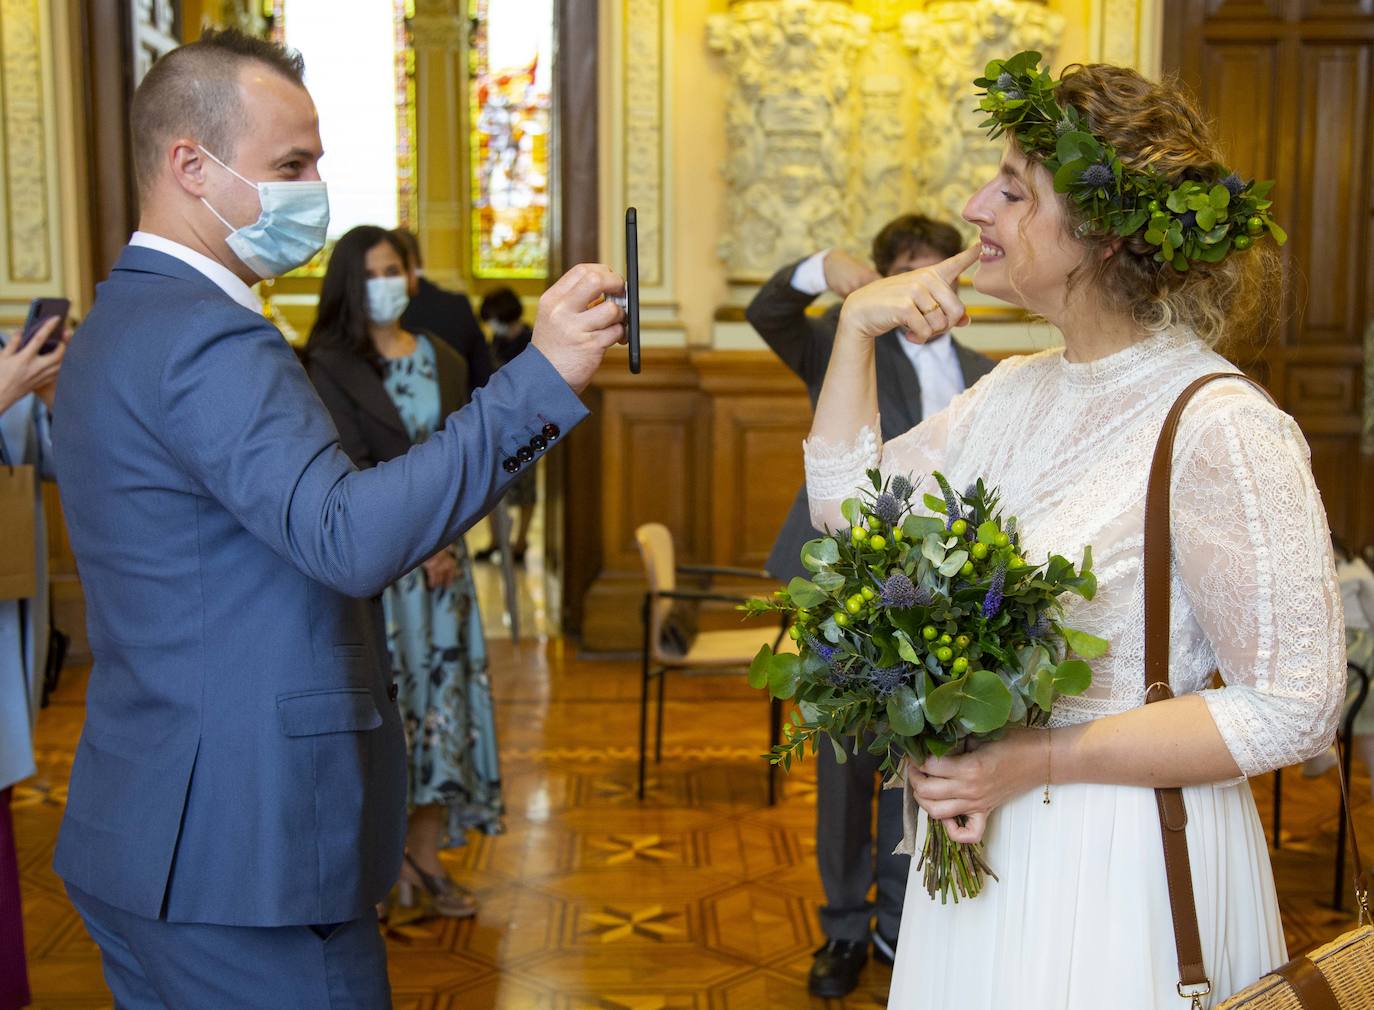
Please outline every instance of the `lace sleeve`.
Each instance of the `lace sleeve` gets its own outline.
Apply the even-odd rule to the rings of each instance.
[[[1220,734],[1243,773],[1252,776],[1301,761],[1324,750],[1332,742],[1345,685],[1343,620],[1325,511],[1311,473],[1308,448],[1295,423],[1252,391],[1222,386],[1193,407],[1190,437],[1181,438],[1171,510],[1176,570],[1194,614],[1215,655],[1225,687],[1202,692]]]

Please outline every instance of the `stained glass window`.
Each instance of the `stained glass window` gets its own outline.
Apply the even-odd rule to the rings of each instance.
[[[415,226],[415,189],[413,52],[408,42],[407,17],[413,17],[413,0],[273,0],[272,33],[277,40],[301,52],[306,64],[305,80],[318,110],[325,159],[320,164],[321,176],[329,183],[331,214],[328,236],[331,241],[360,223],[386,227]]]
[[[470,0],[469,96],[473,272],[478,278],[541,278],[547,274],[550,237],[549,199],[553,0]]]

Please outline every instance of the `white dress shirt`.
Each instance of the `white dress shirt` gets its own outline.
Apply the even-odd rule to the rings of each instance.
[[[921,392],[922,420],[933,416],[946,408],[953,398],[967,387],[954,343],[949,334],[944,334],[924,344],[918,344],[904,338],[900,338],[900,345],[916,372]],[[824,261],[829,249],[812,255],[798,265],[791,278],[791,287],[804,294],[818,296],[827,289],[824,271]]]
[[[185,263],[205,276],[239,304],[257,313],[263,312],[261,302],[248,285],[220,263],[186,246],[161,236],[136,230],[128,245],[148,248],[161,252]]]

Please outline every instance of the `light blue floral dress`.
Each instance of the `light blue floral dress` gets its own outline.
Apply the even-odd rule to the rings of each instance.
[[[408,746],[410,807],[438,804],[449,809],[445,846],[463,845],[469,828],[492,834],[502,831],[503,804],[486,649],[469,554],[461,540],[450,548],[458,564],[459,574],[450,586],[429,590],[423,568],[413,570],[383,592],[389,649]],[[425,336],[416,334],[416,349],[409,357],[385,361],[384,383],[413,443],[421,443],[440,425],[442,415],[433,346]]]

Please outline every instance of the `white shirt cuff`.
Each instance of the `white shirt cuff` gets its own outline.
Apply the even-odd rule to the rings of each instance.
[[[790,282],[792,287],[799,292],[811,296],[818,296],[828,289],[824,269],[825,258],[830,250],[826,248],[802,261],[795,269]]]

